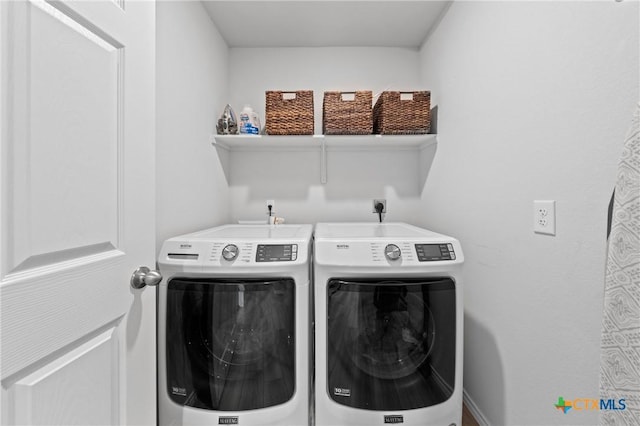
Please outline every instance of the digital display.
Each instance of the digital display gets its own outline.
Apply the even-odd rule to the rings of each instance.
[[[439,245],[422,245],[421,247],[421,251],[423,252],[425,256],[430,257],[438,257],[442,254],[441,253]]]
[[[270,262],[289,261],[296,260],[297,256],[297,245],[293,244],[286,244],[282,245],[258,245],[256,256],[256,262]]]
[[[455,260],[456,258],[452,244],[415,244],[416,251],[418,258],[419,262],[430,261]]]

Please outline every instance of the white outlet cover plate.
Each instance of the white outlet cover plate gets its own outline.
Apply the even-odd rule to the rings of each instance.
[[[556,236],[556,223],[555,200],[534,200],[534,232],[536,233]]]

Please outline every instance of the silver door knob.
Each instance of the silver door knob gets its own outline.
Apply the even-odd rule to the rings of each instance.
[[[385,248],[385,256],[390,260],[396,260],[400,258],[401,256],[401,251],[399,247],[397,245],[393,244],[388,244]]]
[[[151,270],[145,266],[141,266],[132,274],[130,282],[131,286],[136,289],[141,289],[148,285],[150,286],[154,286],[158,285],[161,281],[163,277],[159,272],[155,270]]]

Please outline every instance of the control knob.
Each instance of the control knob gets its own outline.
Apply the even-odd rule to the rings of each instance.
[[[230,261],[235,260],[239,253],[239,249],[236,245],[232,244],[229,244],[224,247],[222,251],[222,255],[225,260]]]
[[[393,244],[388,244],[385,248],[385,255],[387,259],[392,260],[396,260],[400,258],[401,256],[401,251],[399,247],[397,245]]]

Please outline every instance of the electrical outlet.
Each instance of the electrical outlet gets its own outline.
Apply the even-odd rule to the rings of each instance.
[[[374,198],[372,206],[373,205],[372,211],[373,213],[377,213],[376,206],[378,203],[382,203],[383,204],[383,208],[382,213],[386,213],[387,212],[387,208],[386,199],[375,199]]]
[[[537,233],[551,235],[556,235],[555,210],[555,200],[534,200],[534,232]]]
[[[275,200],[271,199],[267,199],[269,200],[266,200],[266,205],[267,215],[269,212],[269,207],[267,206],[272,205],[271,212],[275,212]]]

